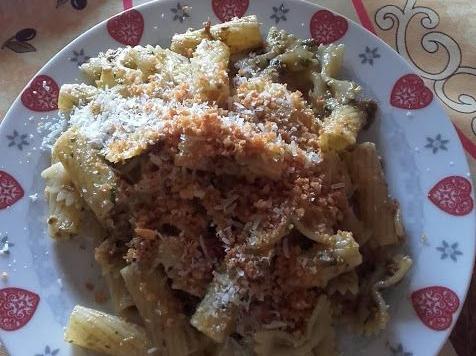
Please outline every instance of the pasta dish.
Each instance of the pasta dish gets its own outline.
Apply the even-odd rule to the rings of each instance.
[[[374,143],[357,143],[358,133],[374,120],[377,104],[359,97],[360,85],[340,77],[344,48],[341,44],[320,45],[272,27],[264,40],[255,15],[174,35],[169,49],[148,45],[107,50],[81,66],[89,84],[66,84],[61,87],[58,106],[70,125],[52,147],[52,165],[42,172],[49,209],[48,226],[50,235],[57,240],[76,236],[85,224],[98,224],[96,258],[109,288],[115,316],[79,305],[74,308],[65,332],[65,341],[110,355],[336,355],[335,328],[348,326],[358,334],[372,335],[385,328],[390,315],[381,291],[399,282],[410,268],[411,259],[397,251],[405,239],[397,202],[390,197]]]

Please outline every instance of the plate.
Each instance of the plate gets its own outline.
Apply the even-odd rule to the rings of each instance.
[[[155,44],[167,46],[172,35],[192,27],[198,27],[209,18],[214,23],[247,14],[257,14],[264,32],[273,24],[303,38],[312,37],[322,43],[340,42],[345,44],[344,76],[363,84],[365,95],[377,101],[380,109],[377,120],[363,135],[376,143],[383,158],[386,175],[392,195],[400,201],[408,237],[408,250],[414,260],[414,266],[405,280],[386,297],[390,306],[391,320],[386,331],[376,337],[366,338],[351,336],[344,332],[340,336],[340,348],[346,355],[425,355],[436,354],[447,338],[460,312],[470,281],[475,249],[475,224],[474,199],[468,166],[460,142],[450,121],[430,90],[399,55],[378,38],[344,17],[313,4],[300,1],[214,0],[191,0],[187,2],[165,1],[149,3],[120,14],[92,28],[68,45],[46,64],[27,86],[10,109],[0,128],[1,143],[0,170],[0,336],[12,355],[82,355],[88,352],[76,349],[63,341],[63,329],[73,305],[79,304],[107,310],[108,306],[99,302],[105,291],[91,253],[93,242],[87,239],[77,239],[56,243],[47,236],[45,220],[47,209],[42,193],[45,188],[39,173],[48,166],[49,156],[45,144],[52,133],[61,131],[62,127],[57,111],[58,88],[65,83],[81,82],[78,64],[104,50],[126,45]]]

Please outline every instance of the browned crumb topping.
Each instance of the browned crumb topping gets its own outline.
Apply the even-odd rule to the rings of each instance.
[[[225,269],[238,283],[241,298],[238,331],[246,334],[260,325],[279,322],[288,331],[301,331],[321,292],[307,280],[306,270],[299,260],[314,243],[293,230],[292,218],[305,220],[309,216],[316,231],[325,234],[334,233],[342,218],[342,211],[347,209],[346,182],[342,182],[340,172],[329,171],[327,155],[311,160],[308,153],[313,152],[317,143],[317,129],[311,121],[312,114],[297,94],[290,94],[283,85],[276,90],[297,103],[290,113],[281,112],[275,99],[265,101],[258,92],[252,99],[243,98],[241,105],[271,107],[250,118],[246,112],[238,118],[232,119],[221,116],[219,109],[197,114],[177,114],[161,133],[161,140],[132,163],[138,172],[133,177],[122,182],[121,193],[130,206],[134,238],[130,241],[126,259],[130,262],[134,261],[144,268],[163,267],[172,288],[203,299],[215,271]]]

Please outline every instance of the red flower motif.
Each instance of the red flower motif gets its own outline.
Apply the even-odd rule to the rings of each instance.
[[[228,21],[235,17],[242,17],[246,12],[248,8],[249,4],[249,0],[212,0],[212,7],[215,14],[222,22]]]
[[[108,20],[107,23],[107,29],[110,36],[118,42],[125,45],[135,46],[138,45],[142,36],[144,28],[144,20],[142,14],[138,11],[134,9],[131,9]]]
[[[471,196],[471,183],[466,178],[458,176],[450,176],[441,180],[432,188],[428,194],[428,198],[439,208],[449,214],[457,216],[461,216],[469,214],[473,209],[473,200]]]
[[[448,328],[451,326],[453,319],[452,315],[456,312],[460,304],[458,296],[451,290],[445,287],[439,286],[431,286],[416,291],[411,294],[411,298],[414,309],[421,320],[426,326],[434,330],[440,331]]]
[[[36,311],[40,298],[37,294],[27,290],[19,288],[5,288],[0,290],[0,329],[11,331],[18,330],[29,322]]]
[[[57,105],[59,93],[59,86],[52,78],[46,75],[38,75],[23,92],[21,96],[21,100],[24,106],[33,111],[42,112],[50,111],[58,109]]]
[[[310,32],[313,39],[317,42],[321,44],[328,44],[333,42],[343,37],[348,29],[348,22],[344,17],[336,15],[327,10],[318,10],[312,17],[310,23]]]
[[[0,210],[5,208],[11,206],[24,196],[24,191],[20,184],[9,174],[3,171],[0,171]]]
[[[412,109],[420,109],[429,105],[433,99],[433,94],[431,90],[425,86],[423,80],[418,76],[414,74],[408,74],[398,79],[392,90],[390,101],[391,105],[398,108],[414,110]]]

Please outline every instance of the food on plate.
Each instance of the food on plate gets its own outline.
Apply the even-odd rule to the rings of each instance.
[[[115,316],[80,306],[74,308],[64,337],[70,343],[112,355],[274,355],[330,355],[336,352],[334,328],[350,325],[355,332],[369,336],[385,328],[389,315],[381,291],[399,282],[411,266],[411,258],[396,252],[405,239],[397,202],[390,198],[376,147],[371,143],[358,143],[358,133],[375,118],[376,103],[359,97],[360,85],[340,77],[344,47],[336,44],[323,46],[272,27],[264,40],[255,15],[173,36],[170,48],[136,46],[105,51],[81,66],[89,83],[62,85],[58,106],[70,124],[52,148],[52,165],[43,172],[49,209],[48,225],[51,236],[58,240],[75,236],[91,215],[100,229],[95,256],[110,290]]]

